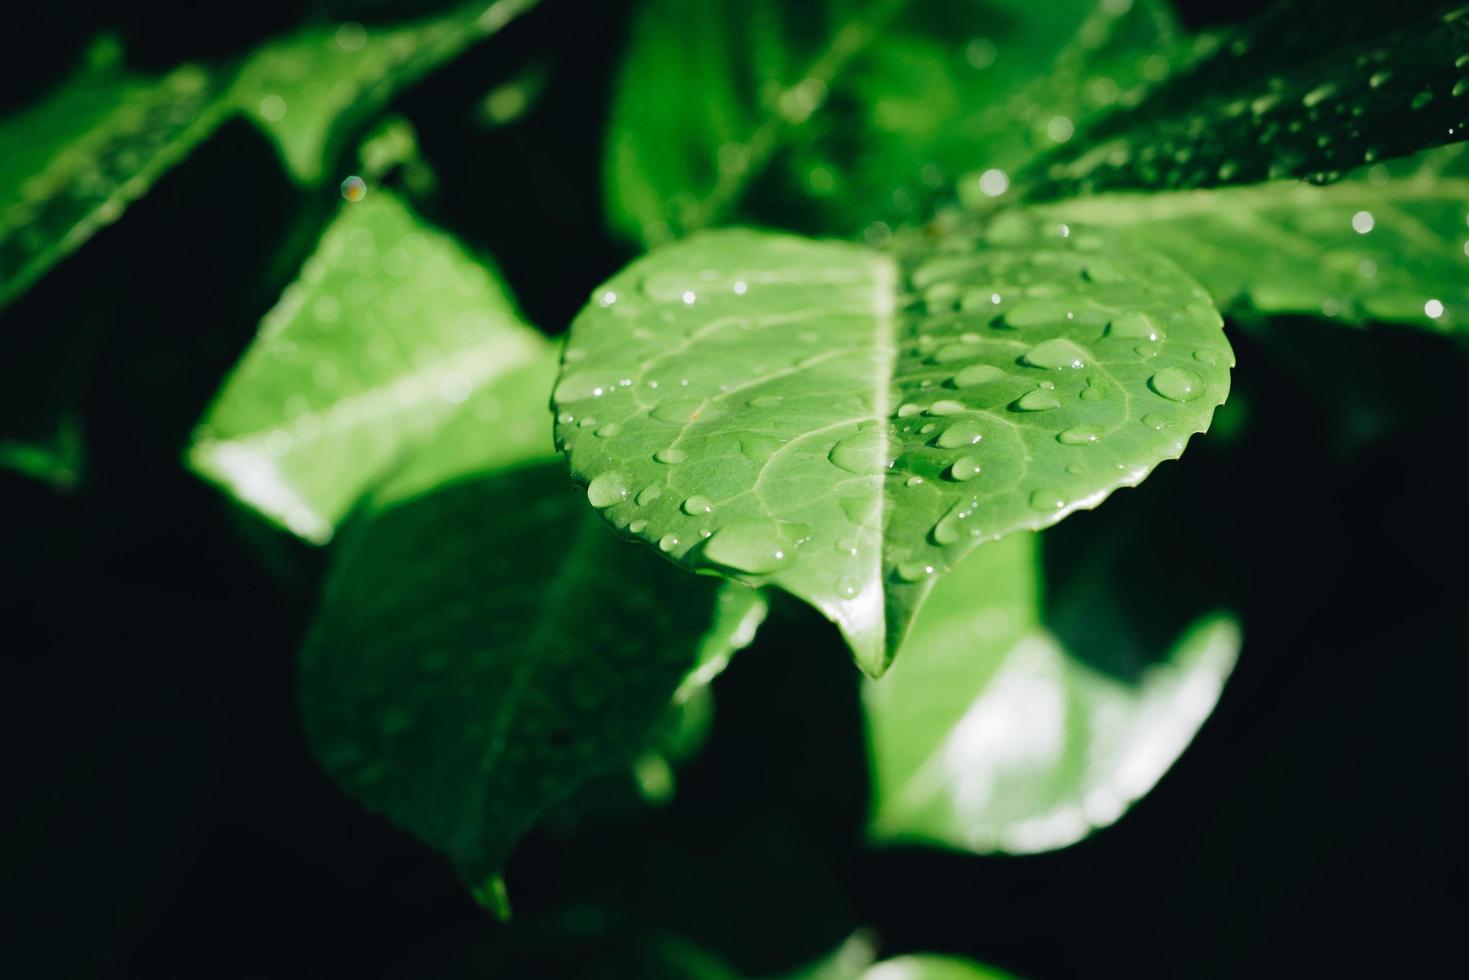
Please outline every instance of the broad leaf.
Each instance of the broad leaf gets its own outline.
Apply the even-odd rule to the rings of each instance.
[[[1107,675],[1070,654],[1042,623],[1035,536],[1016,535],[978,550],[936,586],[916,621],[901,662],[886,677],[863,688],[873,774],[872,836],[880,841],[928,843],[978,852],[1032,852],[1066,846],[1118,818],[1130,804],[1148,791],[1180,754],[1211,711],[1237,658],[1240,631],[1228,616],[1208,615],[1190,626],[1167,657],[1131,681]],[[1092,617],[1090,631],[1105,632],[1107,617]]]
[[[1275,12],[1134,109],[1114,114],[1067,146],[1036,162],[1017,181],[1032,198],[1052,197],[1116,188],[1191,188],[1306,175],[1333,177],[1362,164],[1465,139],[1469,112],[1469,6],[1423,14],[1423,5],[1408,4],[1409,15],[1384,10],[1380,3],[1342,4],[1338,0],[1280,3]]]
[[[317,183],[340,153],[347,138],[397,93],[535,5],[538,0],[501,0],[488,4],[481,0],[449,12],[398,25],[331,24],[307,28],[268,44],[250,56],[235,82],[232,99],[274,139],[289,172],[301,183]]]
[[[790,5],[767,0],[696,3],[650,0],[643,5],[618,81],[607,147],[606,175],[609,210],[617,227],[652,244],[742,215],[849,232],[875,220],[904,221],[927,211],[925,199],[947,190],[966,172],[1018,166],[1034,152],[1063,142],[1090,112],[1135,98],[1132,93],[1168,66],[1147,61],[1174,37],[1167,6],[1152,0],[1129,4],[1084,0],[1038,4],[1016,0],[973,2],[868,0]],[[747,206],[744,197],[760,183],[780,191],[771,207]]]
[[[1205,293],[1166,259],[1104,240],[1039,239],[996,246],[957,235],[939,247],[916,241],[895,253],[748,230],[705,233],[636,262],[602,287],[574,324],[555,394],[557,436],[590,500],[613,523],[684,565],[783,588],[814,605],[841,628],[859,664],[874,676],[885,670],[932,581],[979,542],[1046,525],[1143,479],[1156,462],[1179,455],[1191,433],[1202,431],[1227,392],[1232,354]]]
[[[1243,312],[1325,315],[1354,323],[1376,320],[1418,324],[1441,330],[1462,329],[1469,316],[1469,155],[1454,145],[1393,165],[1377,164],[1329,186],[1317,187],[1298,182],[1275,182],[1255,186],[1149,194],[1120,193],[1069,200],[1014,216],[1012,220],[1033,219],[1105,228],[1132,243],[1157,248],[1198,278],[1221,305]]]
[[[159,79],[134,76],[123,71],[117,45],[104,39],[94,46],[88,64],[41,102],[0,120],[0,308],[13,300],[54,264],[81,245],[100,228],[113,221],[155,181],[212,131],[223,115],[218,77],[201,68],[187,65]]]
[[[471,476],[372,514],[346,534],[336,553],[322,608],[302,658],[302,698],[308,732],[322,764],[357,798],[449,856],[472,888],[482,888],[538,812],[593,775],[630,762],[653,733],[677,690],[701,659],[728,656],[731,617],[716,604],[720,582],[684,575],[652,555],[618,540],[568,487],[559,466],[547,464]],[[742,621],[761,600],[742,589]],[[700,638],[723,621],[704,651]]]
[[[323,542],[357,501],[430,440],[480,388],[508,381],[545,391],[552,351],[545,337],[523,324],[494,271],[470,257],[448,236],[424,225],[386,191],[370,191],[364,201],[344,205],[300,275],[262,322],[259,335],[233,372],[200,426],[189,454],[191,467],[284,527],[312,541]],[[456,424],[483,428],[505,464],[543,452],[544,430],[524,417],[507,420],[482,415]],[[496,402],[476,400],[480,413],[490,412]]]

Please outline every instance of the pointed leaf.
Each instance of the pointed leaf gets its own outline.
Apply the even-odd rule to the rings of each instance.
[[[88,64],[41,102],[0,120],[0,307],[6,305],[55,264],[112,221],[215,128],[224,113],[218,77],[197,66],[185,66],[157,79],[125,74],[116,45],[104,40],[95,45]]]
[[[1102,227],[1130,242],[1159,249],[1199,279],[1220,305],[1242,311],[1323,315],[1348,322],[1389,321],[1457,331],[1469,324],[1469,156],[1459,144],[1390,165],[1377,164],[1325,188],[1292,181],[1244,187],[1151,194],[1123,193],[1080,198],[1015,215],[1012,219]]]
[[[487,4],[481,0],[448,12],[404,24],[389,25],[333,24],[310,27],[267,44],[253,54],[242,69],[233,89],[233,100],[274,139],[288,171],[302,184],[319,182],[342,149],[345,139],[397,93],[535,5],[538,0],[500,0]]]
[[[359,203],[344,205],[295,282],[263,321],[258,337],[231,374],[197,432],[189,455],[191,467],[289,530],[315,542],[325,541],[356,502],[426,444],[476,391],[526,371],[519,384],[545,384],[552,344],[521,321],[495,272],[467,255],[451,238],[422,224],[391,194],[378,190]],[[523,418],[512,419],[503,433],[496,417],[465,420],[494,432],[505,463],[541,453],[545,430]],[[493,411],[494,402],[483,402],[480,412]]]
[[[590,500],[610,521],[687,566],[781,587],[813,604],[842,629],[860,665],[872,675],[884,671],[933,579],[980,541],[1054,523],[1077,508],[1094,506],[1114,488],[1139,483],[1157,462],[1180,455],[1190,434],[1203,430],[1227,392],[1232,354],[1203,291],[1165,259],[1099,239],[1080,243],[1053,238],[996,247],[958,236],[939,249],[922,242],[893,253],[769,233],[729,231],[703,234],[642,259],[608,282],[574,323],[556,391],[557,436]]]
[[[1380,3],[1343,4],[1336,0],[1283,3],[1252,28],[1133,109],[1112,115],[1065,147],[1037,161],[1016,180],[1031,198],[1048,198],[1118,188],[1192,188],[1306,175],[1336,176],[1358,165],[1465,139],[1469,118],[1469,7],[1421,13],[1422,5],[1408,4],[1405,12],[1388,11]]]
[[[1189,627],[1166,659],[1146,669],[1135,681],[1110,677],[1069,654],[1041,623],[1035,536],[1017,535],[979,549],[936,586],[915,622],[901,662],[887,676],[863,688],[873,772],[873,838],[892,842],[921,842],[978,852],[1033,852],[1066,846],[1114,820],[1151,788],[1187,746],[1212,709],[1238,656],[1239,627],[1226,615],[1205,616]]]

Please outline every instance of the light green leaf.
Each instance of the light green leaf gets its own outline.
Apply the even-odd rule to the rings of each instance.
[[[620,541],[588,510],[554,463],[499,470],[498,460],[483,460],[486,470],[367,515],[343,535],[301,666],[303,713],[314,750],[332,776],[359,800],[447,855],[479,896],[517,839],[541,811],[593,776],[631,762],[651,737],[685,679],[702,660],[722,660],[751,632],[728,627],[763,615],[763,603],[753,591],[683,574],[647,552]]]
[[[265,45],[251,56],[236,79],[232,99],[274,139],[289,173],[302,184],[318,183],[354,131],[397,93],[535,5],[538,0],[497,0],[489,5],[480,0],[448,12],[396,25],[329,24],[307,28]]]
[[[695,3],[649,0],[642,7],[615,94],[605,166],[609,211],[616,226],[650,244],[742,216],[848,232],[879,219],[899,221],[923,214],[925,199],[951,187],[965,172],[1018,166],[1037,150],[1052,147],[1093,111],[1131,100],[1160,69],[1147,61],[1173,40],[1174,25],[1165,5],[1154,0],[1125,4],[1092,0],[967,2],[870,0],[791,5],[768,1]],[[755,204],[745,199],[760,184],[775,200]]]
[[[1353,323],[1375,320],[1408,323],[1446,331],[1463,329],[1469,319],[1469,158],[1458,144],[1392,165],[1377,164],[1329,186],[1319,187],[1292,181],[1242,187],[1146,194],[1118,193],[1069,200],[1014,216],[1014,220],[1035,219],[1102,227],[1130,242],[1159,249],[1199,279],[1220,305],[1242,312],[1324,315]]]
[[[872,837],[886,842],[920,842],[978,852],[1033,852],[1066,846],[1118,818],[1129,805],[1148,791],[1183,751],[1214,706],[1238,655],[1239,629],[1228,615],[1206,615],[1188,628],[1168,656],[1131,681],[1108,676],[1071,655],[1042,623],[1035,535],[1016,535],[979,549],[937,585],[916,620],[900,664],[885,677],[864,687],[873,783]]]
[[[1158,461],[1176,457],[1226,396],[1233,357],[1205,293],[1165,259],[1103,239],[1037,239],[998,246],[955,235],[938,246],[916,240],[894,253],[750,230],[706,233],[640,260],[606,283],[574,323],[555,395],[557,437],[590,500],[613,523],[684,565],[782,588],[813,604],[841,628],[860,666],[875,676],[886,668],[934,579],[981,541],[1049,524],[1143,478]]]
[[[1009,975],[963,958],[926,953],[909,954],[877,962],[874,940],[864,930],[855,934],[831,953],[816,962],[794,972],[783,975],[784,980],[1007,980]]]
[[[202,68],[187,65],[157,79],[126,74],[117,45],[105,39],[94,45],[88,64],[39,103],[0,120],[0,308],[12,301],[53,265],[76,249],[100,228],[117,219],[127,207],[213,130],[223,116],[219,78]]]
[[[277,523],[311,541],[324,542],[357,501],[433,438],[450,458],[435,463],[432,455],[381,492],[398,498],[433,485],[432,467],[453,468],[468,439],[492,444],[502,466],[542,453],[545,436],[540,420],[500,415],[497,394],[481,399],[475,394],[499,383],[545,391],[553,355],[551,342],[522,322],[494,270],[469,257],[450,237],[424,225],[387,191],[370,191],[365,201],[344,205],[297,279],[262,322],[259,335],[232,372],[198,430],[188,456],[192,468]],[[446,423],[457,427],[452,439],[437,435]],[[473,398],[473,413],[459,410]]]
[[[1389,11],[1380,3],[1344,4],[1339,0],[1284,3],[1189,72],[1178,77],[1135,108],[1112,115],[1058,151],[1036,161],[1016,180],[1030,198],[1041,199],[1120,188],[1193,188],[1298,176],[1335,177],[1357,166],[1465,139],[1469,112],[1469,6],[1443,12],[1450,4],[1409,5]]]

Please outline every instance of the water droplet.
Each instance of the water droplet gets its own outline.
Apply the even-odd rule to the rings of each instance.
[[[658,542],[659,549],[665,553],[670,552],[680,544],[680,539],[676,534],[668,533],[661,537]]]
[[[1334,84],[1328,83],[1317,87],[1306,94],[1302,99],[1303,107],[1312,108],[1334,95],[1337,89]]]
[[[1445,311],[1444,303],[1437,299],[1430,299],[1424,305],[1424,311],[1425,315],[1432,319],[1439,319],[1444,315]]]
[[[1187,369],[1170,367],[1157,372],[1149,380],[1149,385],[1154,392],[1167,399],[1178,402],[1186,402],[1196,399],[1204,393],[1206,385],[1201,376]]]
[[[947,427],[936,439],[937,446],[946,449],[954,449],[973,445],[981,441],[983,437],[979,424],[971,420],[962,420]]]
[[[589,502],[596,508],[606,508],[621,502],[627,498],[630,492],[630,488],[627,475],[618,471],[608,471],[599,474],[591,480],[586,491]]]
[[[1097,429],[1091,426],[1078,426],[1059,432],[1056,437],[1059,442],[1066,445],[1081,445],[1094,443],[1100,440],[1101,436]]]
[[[1109,322],[1106,331],[1107,336],[1130,339],[1141,339],[1149,341],[1158,341],[1164,338],[1164,332],[1148,314],[1138,311],[1129,311],[1114,318]]]
[[[712,511],[713,505],[706,497],[695,495],[684,500],[681,506],[682,511],[691,516],[697,516],[707,514]]]
[[[1165,417],[1154,413],[1150,413],[1143,416],[1140,420],[1142,424],[1155,431],[1160,431],[1168,426],[1169,420]]]
[[[856,578],[846,577],[839,580],[837,584],[837,590],[839,595],[845,599],[850,599],[856,596],[860,591],[860,583]]]
[[[923,485],[925,481],[921,476],[913,476],[905,480],[905,486],[911,488]]]
[[[829,452],[828,457],[832,464],[848,472],[860,475],[868,475],[882,472],[887,467],[887,440],[881,432],[868,430],[857,432],[838,441]]]
[[[1086,387],[1082,390],[1079,397],[1085,400],[1092,401],[1105,400],[1108,396],[1108,390],[1106,386],[1095,378],[1088,379]]]
[[[775,521],[755,519],[733,522],[717,529],[704,546],[703,556],[711,562],[739,571],[755,574],[764,574],[775,571],[790,563],[793,551],[792,545],[782,539],[780,527]]]
[[[1020,411],[1044,411],[1059,408],[1061,403],[1053,390],[1038,388],[1024,394],[1011,405],[1014,409]]]
[[[960,369],[950,380],[950,386],[957,388],[974,386],[1004,379],[1006,375],[1004,371],[994,366],[985,364],[973,364]]]
[[[1375,220],[1373,216],[1369,211],[1362,210],[1355,213],[1351,220],[1352,228],[1359,234],[1364,235],[1372,231],[1375,225]]]
[[[1085,468],[1079,464],[1075,463],[1066,465],[1065,470],[1068,474],[1076,476],[1082,475],[1085,471]]]
[[[653,454],[653,458],[658,462],[671,465],[684,462],[687,458],[687,453],[683,450],[677,448],[669,447],[657,451]]]
[[[759,408],[772,407],[780,404],[782,400],[782,396],[770,395],[754,397],[746,403],[750,407]]]
[[[995,197],[1002,195],[1007,189],[1009,185],[1009,178],[1003,170],[993,168],[983,172],[979,180],[979,188],[986,196]]]
[[[1003,314],[1003,319],[1007,326],[1022,329],[1032,327],[1052,325],[1064,325],[1072,319],[1071,306],[1066,303],[1051,301],[1033,301],[1020,304]]]
[[[1054,338],[1040,343],[1033,347],[1020,359],[1029,366],[1045,369],[1076,369],[1084,367],[1087,362],[1086,350],[1066,338]]]
[[[1051,489],[1038,489],[1029,496],[1029,504],[1032,509],[1043,511],[1052,511],[1060,509],[1065,506],[1065,501],[1061,494]]]
[[[656,484],[650,484],[637,493],[635,501],[639,506],[644,506],[658,499],[662,493],[662,489],[660,485]]]
[[[901,404],[896,412],[897,418],[907,418],[918,414],[922,412],[922,407],[918,405],[910,403]]]
[[[628,526],[629,532],[636,534],[640,533],[646,529],[648,525],[648,521],[641,519],[637,519],[630,522]]]
[[[932,564],[922,561],[899,562],[895,570],[899,579],[908,582],[919,582],[931,575],[935,572],[935,568]]]
[[[739,438],[739,448],[742,455],[757,465],[762,465],[767,462],[779,447],[783,444],[781,440],[775,437],[754,433],[742,433]]]
[[[609,438],[617,435],[621,430],[621,426],[615,422],[611,422],[601,426],[595,430],[594,435],[599,438]]]
[[[660,403],[651,410],[650,417],[656,420],[673,424],[683,424],[693,419],[699,413],[702,402],[692,399],[670,399]]]
[[[932,538],[938,545],[953,545],[964,537],[962,522],[970,517],[978,509],[978,500],[957,501],[933,527],[931,533]]]
[[[340,189],[341,195],[347,202],[354,203],[362,201],[367,193],[367,184],[360,176],[353,175],[346,178],[341,184]]]
[[[1089,282],[1112,284],[1126,281],[1126,277],[1114,264],[1104,259],[1090,259],[1083,270],[1086,278]]]
[[[1193,352],[1193,357],[1195,360],[1208,365],[1216,365],[1219,359],[1218,355],[1215,351],[1207,349],[1200,349]]]
[[[927,414],[934,416],[949,416],[963,413],[968,410],[964,404],[958,401],[945,399],[933,402],[927,409]]]
[[[981,464],[972,457],[964,457],[954,461],[949,470],[949,477],[956,481],[965,482],[977,476],[981,471]]]

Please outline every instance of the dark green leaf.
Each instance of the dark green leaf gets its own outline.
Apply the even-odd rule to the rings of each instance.
[[[1111,116],[1070,144],[1035,162],[1016,182],[1033,199],[1118,188],[1193,188],[1307,175],[1335,176],[1360,165],[1464,139],[1469,130],[1469,7],[1414,17],[1393,16],[1376,3],[1343,7],[1335,0],[1313,0],[1309,3],[1288,3],[1135,108]]]
[[[1189,628],[1168,656],[1131,681],[1109,676],[1069,654],[1041,621],[1039,566],[1034,535],[1015,535],[977,550],[937,585],[916,619],[901,662],[882,680],[868,682],[864,690],[873,772],[872,837],[883,842],[921,842],[977,852],[1033,852],[1065,846],[1114,821],[1172,765],[1212,709],[1237,657],[1240,639],[1237,625],[1225,615],[1204,616]],[[1090,633],[1106,632],[1106,616],[1088,620]]]
[[[1114,488],[1139,483],[1157,462],[1180,455],[1190,434],[1202,431],[1227,392],[1232,355],[1205,292],[1163,258],[1100,238],[1038,238],[997,245],[955,235],[938,246],[916,241],[895,253],[747,230],[704,234],[654,253],[608,281],[574,323],[556,392],[557,436],[590,500],[611,522],[687,566],[780,587],[812,603],[841,628],[859,664],[874,676],[885,670],[935,577],[981,541],[1052,524],[1076,509],[1095,506]]]

